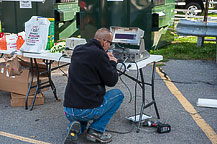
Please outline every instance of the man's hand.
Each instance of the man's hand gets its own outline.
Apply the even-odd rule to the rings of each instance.
[[[107,54],[110,60],[112,60],[116,62],[117,64],[117,60],[112,53],[113,52],[107,52]]]

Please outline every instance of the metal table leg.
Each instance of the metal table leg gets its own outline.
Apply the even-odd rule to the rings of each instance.
[[[33,69],[33,62],[31,57],[30,60],[30,67],[31,75],[31,79],[28,89],[26,96],[25,104],[25,108],[27,111],[28,107],[28,98],[30,90],[32,86],[33,80],[33,74],[34,76]]]
[[[153,104],[154,104],[155,109],[157,117],[158,117],[159,120],[160,118],[160,116],[158,111],[157,106],[154,95],[154,87],[155,71],[156,64],[154,61],[153,67],[151,84],[147,83],[144,82],[144,78],[143,74],[142,69],[140,69],[141,83],[141,85],[140,85],[142,89],[142,103],[141,107],[139,120],[136,132],[138,133],[140,130],[142,118],[143,113],[145,108],[147,108]],[[146,104],[145,103],[145,84],[151,86],[152,88],[152,101],[150,103]]]
[[[52,65],[53,61],[48,62],[48,59],[46,62],[46,67],[49,80],[49,83],[53,92],[54,96],[55,97],[58,102],[59,100],[56,93],[56,88],[51,78],[51,63]]]
[[[158,119],[160,119],[160,117],[157,106],[154,95],[154,87],[155,73],[156,64],[155,61],[153,65],[152,78],[152,85],[151,83],[152,87],[151,85],[152,89],[152,100],[153,100],[156,113]]]
[[[38,93],[40,92],[40,88],[39,90],[40,85],[39,72],[38,63],[37,65],[37,61],[34,57],[34,61],[36,69],[37,80],[36,89],[32,103],[30,108],[30,112],[32,110],[34,105],[37,94]]]
[[[140,111],[140,115],[138,124],[136,132],[138,133],[140,131],[142,116],[144,111],[145,101],[145,87],[144,78],[142,70],[142,67],[140,70],[139,68],[141,80],[142,95],[142,103]]]
[[[44,60],[44,61],[46,65],[46,71],[44,72],[40,72],[39,69],[37,62],[37,61],[38,60],[34,59],[35,66],[36,68],[37,82],[36,86],[32,86],[32,83],[31,86],[29,86],[30,89],[36,87],[36,89],[32,103],[30,109],[31,110],[33,109],[35,101],[37,95],[40,91],[42,89],[47,87],[51,87],[52,90],[55,98],[56,98],[57,101],[59,101],[59,100],[56,93],[56,88],[51,78],[51,73],[52,69],[51,68],[51,64],[54,62],[51,60]],[[48,81],[42,83],[40,80],[40,74],[43,74],[44,73],[48,74],[46,76],[48,77]],[[33,68],[32,70],[32,77],[33,75]],[[32,65],[33,67],[33,62]]]

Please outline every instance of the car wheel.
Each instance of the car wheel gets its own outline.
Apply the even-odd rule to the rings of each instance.
[[[187,15],[192,16],[200,15],[202,12],[203,11],[199,12],[195,11],[196,10],[202,10],[200,5],[197,3],[194,2],[187,4],[185,8],[186,9],[188,10]]]

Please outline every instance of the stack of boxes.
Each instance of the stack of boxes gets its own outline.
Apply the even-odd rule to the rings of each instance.
[[[11,92],[11,100],[10,100],[12,108],[13,107],[21,107],[25,106],[25,104],[26,96],[31,79],[31,73],[29,67],[27,67],[25,66],[29,64],[25,64],[25,65],[21,63],[22,67],[22,73],[19,75],[9,76],[8,73],[8,69],[6,66],[6,62],[4,62],[4,58],[0,58],[0,90]],[[36,97],[35,104],[33,105],[39,105],[44,104],[44,98],[42,94],[43,93],[38,93]],[[31,105],[35,92],[36,88],[32,88],[29,93],[28,101],[28,105]],[[48,77],[44,76],[40,76],[40,80],[43,82],[48,81]],[[37,79],[35,75],[33,78],[33,86],[36,85],[37,81]],[[46,68],[45,67],[45,65],[41,64],[39,65],[40,69]],[[45,91],[49,89],[47,88],[43,89],[40,91]]]

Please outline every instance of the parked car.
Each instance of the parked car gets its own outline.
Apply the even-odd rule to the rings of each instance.
[[[190,15],[199,15],[203,12],[204,8],[203,0],[175,0],[175,8],[178,9],[186,9],[188,10],[187,14]],[[201,12],[195,11],[196,10],[201,10]]]

